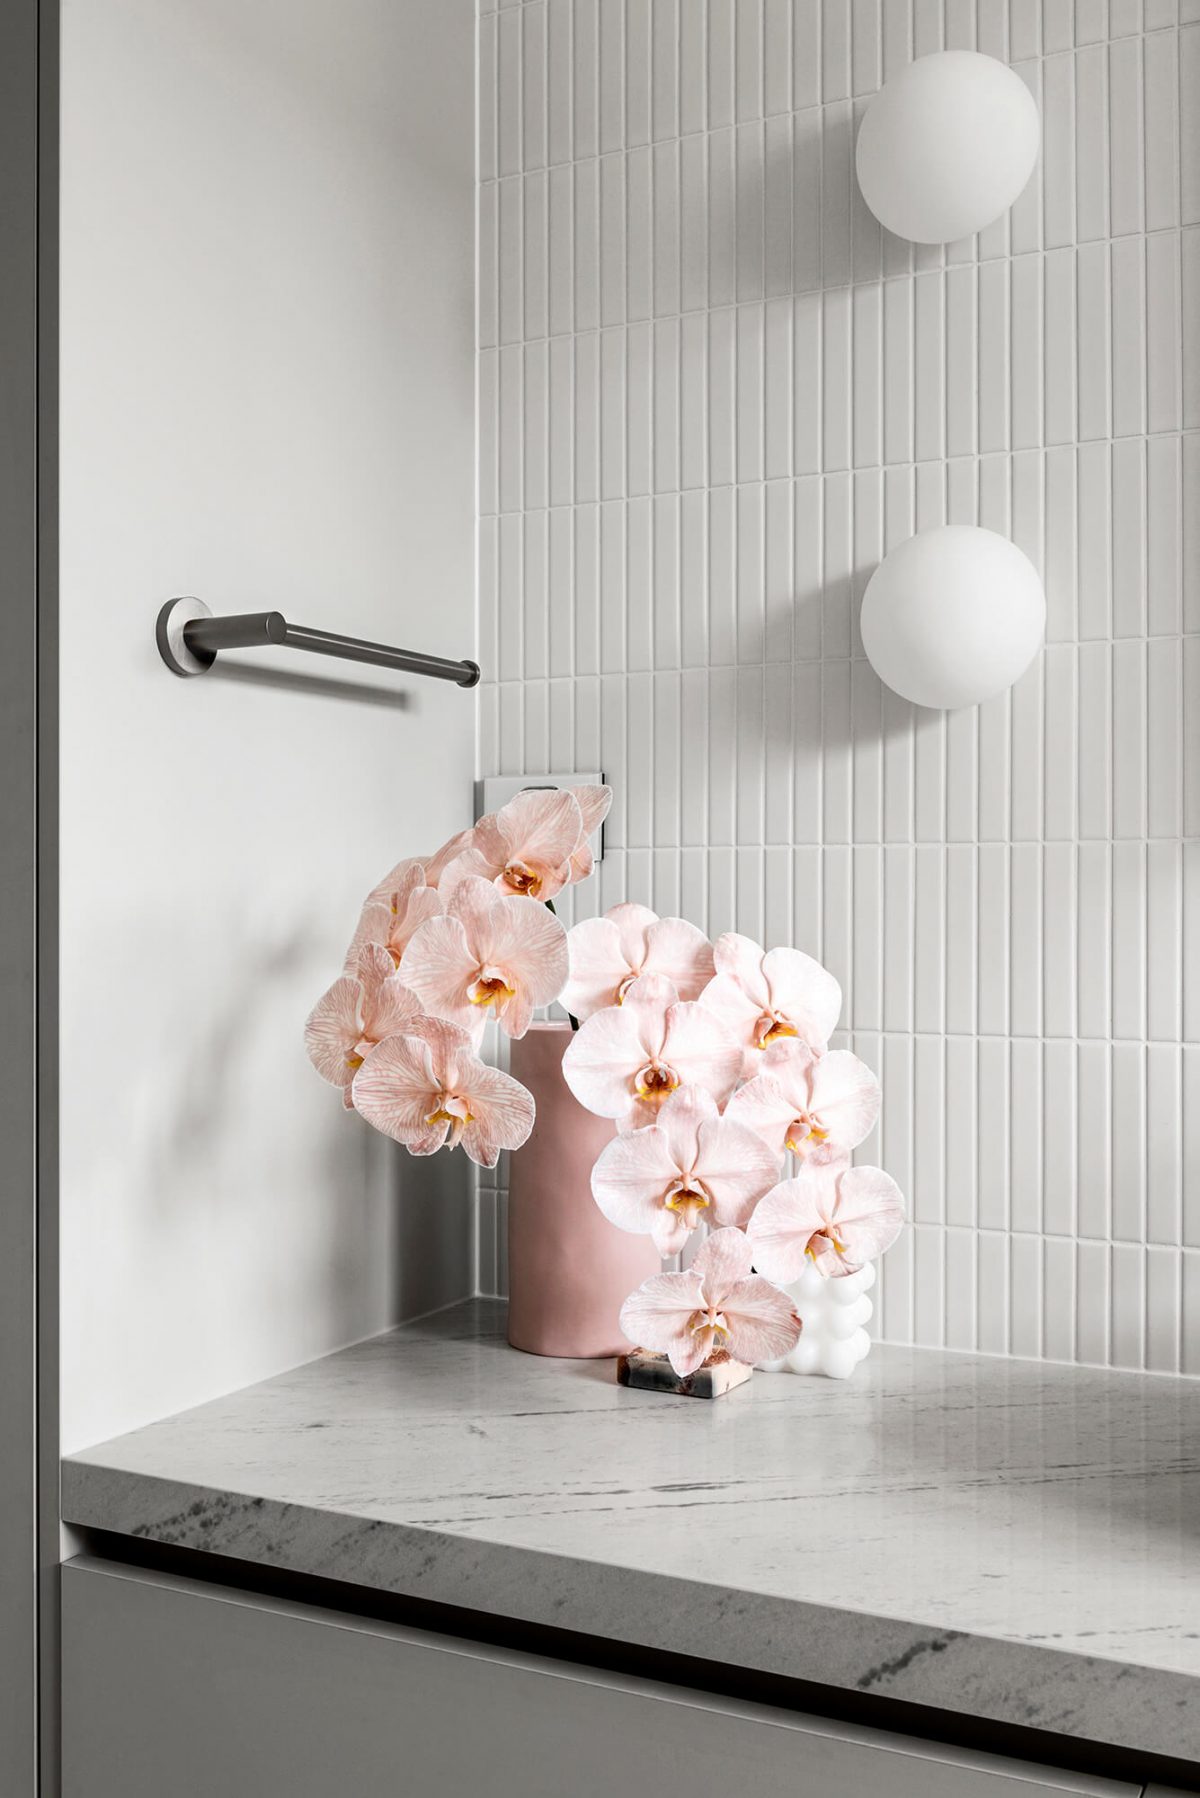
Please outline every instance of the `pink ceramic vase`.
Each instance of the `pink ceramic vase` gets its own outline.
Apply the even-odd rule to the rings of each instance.
[[[513,1347],[538,1355],[571,1358],[615,1357],[629,1348],[617,1322],[624,1299],[661,1266],[651,1239],[621,1231],[605,1218],[591,1197],[590,1176],[596,1158],[615,1133],[614,1122],[595,1116],[580,1105],[563,1080],[561,1061],[573,1034],[568,1023],[535,1023],[510,1048],[510,1071],[533,1094],[537,1117],[529,1140],[511,1159],[508,1211],[508,1340]]]

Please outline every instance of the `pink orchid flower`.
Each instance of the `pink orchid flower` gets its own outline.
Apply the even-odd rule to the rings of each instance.
[[[579,1102],[597,1115],[619,1119],[622,1130],[657,1121],[659,1107],[679,1088],[688,1084],[703,1087],[721,1106],[738,1080],[742,1052],[712,1015],[698,1003],[678,1001],[673,983],[659,975],[643,975],[627,989],[622,1004],[593,1013],[574,1036],[563,1057],[563,1075]]]
[[[589,877],[593,871],[594,859],[590,839],[603,822],[609,811],[613,797],[612,790],[606,786],[581,786],[570,790],[579,807],[581,816],[581,836],[571,857],[569,881],[573,883]]]
[[[901,1232],[904,1216],[903,1198],[894,1180],[884,1171],[874,1167],[804,1168],[796,1178],[779,1183],[759,1202],[748,1227],[755,1265],[770,1278],[784,1285],[798,1278],[809,1258],[824,1275],[836,1277],[854,1273],[889,1248]]]
[[[570,976],[561,998],[566,1009],[581,1020],[606,1007],[621,1004],[632,981],[645,974],[663,975],[672,982],[681,1001],[696,1000],[714,975],[713,950],[701,930],[681,918],[662,918],[645,906],[624,902],[613,907],[602,917],[582,921],[569,932]]]
[[[369,1123],[420,1156],[432,1154],[448,1141],[451,1148],[459,1144],[473,1161],[488,1168],[495,1166],[501,1150],[517,1149],[527,1140],[534,1122],[534,1100],[521,1084],[502,1071],[485,1065],[474,1055],[467,1031],[443,1019],[425,1018],[419,1035],[403,1034],[390,1036],[373,1049],[353,1079],[353,1105]]]
[[[788,1297],[766,1279],[752,1272],[752,1252],[746,1236],[735,1228],[721,1228],[709,1236],[687,1272],[654,1275],[626,1300],[620,1315],[621,1330],[633,1344],[667,1354],[676,1373],[683,1377],[695,1371],[716,1351],[725,1350],[729,1356],[748,1365],[787,1354],[799,1338],[801,1324]]]
[[[452,887],[446,902],[446,913],[423,923],[409,942],[403,962],[405,982],[430,1012],[466,1027],[479,1040],[489,1012],[511,1038],[525,1035],[534,1007],[551,1003],[560,993],[568,971],[566,936],[561,922],[543,907],[526,898],[500,895],[492,884],[478,877],[465,876]]]
[[[590,872],[591,860],[587,845],[588,829],[578,795],[584,794],[589,817],[599,823],[612,800],[609,788],[580,789],[574,791],[529,789],[518,794],[496,813],[487,815],[476,824],[469,843],[447,868],[444,883],[448,886],[464,877],[475,876],[490,880],[502,893],[545,901],[553,899],[571,881],[580,877],[574,870],[575,858],[586,859],[586,872]]]
[[[836,978],[810,956],[791,948],[776,948],[765,953],[757,943],[734,932],[720,936],[714,947],[715,977],[704,992],[703,1002],[745,1047],[744,1072],[748,1078],[758,1071],[758,1053],[780,1038],[799,1038],[816,1054],[824,1053],[841,1009],[841,990]]]
[[[650,1235],[662,1256],[679,1252],[696,1225],[745,1227],[758,1199],[778,1180],[779,1159],[752,1130],[722,1118],[712,1097],[700,1087],[679,1088],[661,1105],[656,1123],[615,1137],[600,1154],[591,1175],[592,1193],[603,1215],[623,1230]]]
[[[785,1038],[771,1044],[760,1058],[761,1071],[731,1097],[725,1116],[757,1132],[777,1155],[789,1150],[809,1165],[825,1165],[844,1159],[864,1140],[874,1126],[880,1110],[881,1088],[867,1064],[848,1051],[831,1051],[818,1058],[799,1038]]]
[[[423,863],[411,860],[400,864],[392,871],[390,888],[384,883],[368,897],[346,957],[346,970],[351,971],[364,944],[375,944],[387,950],[395,968],[399,965],[412,937],[424,922],[441,914],[445,904],[437,890],[427,882],[427,870]]]
[[[342,1089],[345,1106],[351,1107],[351,1082],[371,1049],[382,1039],[410,1026],[423,1015],[419,1000],[401,983],[389,954],[380,946],[365,944],[356,955],[355,972],[341,975],[320,999],[305,1024],[305,1043],[310,1060],[323,1079]]]

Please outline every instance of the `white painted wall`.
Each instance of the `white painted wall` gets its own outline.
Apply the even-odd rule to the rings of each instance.
[[[63,25],[62,384],[62,1228],[63,1434],[67,1451],[291,1365],[471,1289],[472,1251],[466,1183],[454,1174],[440,1194],[351,1116],[308,1069],[300,1034],[308,1007],[337,969],[361,894],[395,857],[432,845],[470,818],[476,701],[466,692],[281,652],[246,654],[189,684],[168,675],[153,648],[153,617],[164,596],[193,591],[219,611],[279,607],[299,621],[453,655],[473,654],[473,5],[460,0],[66,0]]]

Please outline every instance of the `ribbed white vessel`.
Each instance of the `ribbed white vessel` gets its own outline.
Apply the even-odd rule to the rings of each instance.
[[[797,1346],[782,1358],[757,1364],[762,1371],[819,1375],[840,1379],[848,1378],[870,1351],[871,1340],[865,1327],[873,1314],[873,1303],[868,1294],[876,1279],[874,1264],[868,1264],[856,1273],[837,1278],[827,1278],[813,1267],[807,1267],[798,1280],[785,1288],[792,1299],[803,1326]]]

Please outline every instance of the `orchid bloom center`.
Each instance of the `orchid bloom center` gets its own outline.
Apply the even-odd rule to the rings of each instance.
[[[456,1094],[443,1092],[439,1094],[435,1108],[426,1118],[426,1125],[447,1124],[450,1128],[449,1142],[451,1147],[456,1146],[464,1130],[473,1120],[467,1100]]]
[[[710,1199],[699,1184],[693,1185],[685,1181],[674,1188],[665,1199],[665,1207],[676,1213],[690,1230],[699,1223],[702,1212],[710,1207]]]
[[[777,1011],[764,1011],[756,1022],[754,1032],[754,1046],[764,1050],[770,1043],[785,1038],[793,1038],[799,1036],[799,1031],[786,1015]]]
[[[489,966],[481,968],[477,978],[468,989],[468,997],[471,1004],[481,1006],[494,1006],[497,1016],[501,1015],[515,994],[515,988],[508,983],[508,978],[504,971]]]
[[[618,1006],[622,1004],[629,989],[640,976],[640,970],[634,968],[619,982],[614,998],[614,1003]]]
[[[835,1226],[831,1223],[825,1225],[819,1230],[814,1232],[810,1239],[805,1252],[808,1257],[816,1261],[817,1253],[813,1246],[818,1237],[824,1237],[833,1247],[839,1255],[844,1255],[846,1251],[846,1244],[837,1236]]]
[[[822,1145],[828,1140],[829,1131],[822,1126],[817,1115],[801,1111],[788,1127],[785,1142],[786,1148],[795,1154],[802,1157],[807,1154],[812,1147]]]
[[[688,1318],[687,1328],[692,1335],[701,1339],[706,1350],[706,1359],[722,1346],[720,1338],[728,1339],[730,1332],[726,1316],[713,1305],[704,1304],[693,1311]]]
[[[542,885],[542,877],[538,872],[519,859],[514,859],[505,866],[503,873],[504,882],[514,894],[538,898]]]
[[[356,1070],[362,1066],[365,1058],[360,1054],[356,1052],[352,1052],[346,1055],[346,1066],[352,1069]]]
[[[656,1106],[661,1104],[681,1083],[675,1070],[664,1064],[653,1061],[644,1065],[635,1077],[636,1096],[643,1102]]]

